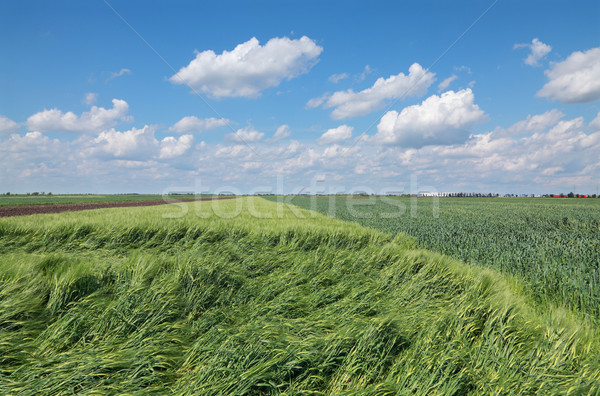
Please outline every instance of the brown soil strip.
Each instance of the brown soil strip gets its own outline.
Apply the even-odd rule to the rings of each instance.
[[[151,206],[182,202],[219,200],[236,198],[236,197],[228,197],[204,198],[199,199],[161,200],[129,201],[115,202],[72,203],[68,204],[29,205],[5,206],[0,208],[0,217],[8,217],[28,215],[68,212],[96,209],[124,207],[132,207]]]

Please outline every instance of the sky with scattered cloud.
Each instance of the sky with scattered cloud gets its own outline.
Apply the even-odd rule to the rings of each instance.
[[[399,193],[417,190],[517,193],[597,192],[600,181],[600,34],[598,2],[439,2],[435,7],[417,2],[307,2],[293,5],[285,2],[248,3],[231,0],[212,4],[179,2],[150,4],[120,0],[82,3],[8,0],[0,4],[0,50],[0,193],[46,191],[57,193],[161,193],[175,191],[255,193],[335,193],[348,192]]]

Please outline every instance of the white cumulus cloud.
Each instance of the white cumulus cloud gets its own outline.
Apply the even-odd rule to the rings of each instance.
[[[122,132],[116,131],[114,128],[101,132],[98,137],[93,140],[94,145],[91,149],[91,153],[112,157],[124,159],[149,159],[154,156],[159,142],[154,138],[154,129],[146,125],[142,129],[135,128]]]
[[[326,147],[323,151],[322,157],[326,159],[330,159],[332,158],[337,159],[343,157],[347,157],[355,154],[359,151],[359,147],[355,147],[347,148],[349,147],[344,147],[338,144],[333,144],[333,145]]]
[[[385,114],[378,125],[378,130],[374,140],[383,144],[396,144],[405,147],[413,147],[417,148],[434,144],[444,145],[464,142],[470,134],[469,129],[476,124],[487,120],[487,116],[474,102],[474,96],[470,88],[456,92],[450,90],[440,96],[432,95],[420,104],[407,107],[400,112],[390,111]]]
[[[534,38],[530,44],[526,43],[520,44],[515,44],[513,48],[515,49],[522,48],[529,48],[531,52],[524,60],[524,63],[531,66],[537,66],[539,61],[552,51],[552,47],[542,42],[538,38]]]
[[[173,158],[178,157],[186,153],[192,148],[194,141],[193,135],[187,134],[181,136],[177,138],[170,136],[163,139],[160,143],[160,150],[159,159],[169,159]]]
[[[219,128],[228,124],[229,120],[222,118],[216,118],[212,117],[210,118],[200,119],[194,116],[186,116],[177,122],[171,127],[169,129],[170,131],[178,133],[201,132],[207,131],[213,129]]]
[[[113,109],[107,109],[93,105],[89,112],[85,112],[78,116],[72,112],[63,113],[62,111],[56,108],[39,112],[29,117],[26,123],[27,127],[31,130],[46,132],[98,132],[116,125],[118,120],[127,122],[132,120],[132,116],[128,116],[129,106],[124,100],[112,99]]]
[[[496,137],[505,136],[517,136],[528,133],[532,133],[544,131],[551,126],[556,124],[564,115],[561,111],[554,109],[538,115],[528,115],[526,119],[518,122],[506,129],[497,129],[494,133]]]
[[[255,130],[249,127],[239,129],[234,133],[226,135],[226,139],[236,142],[241,142],[250,143],[259,141],[264,137],[264,133]]]
[[[351,89],[344,91],[338,91],[327,97],[312,99],[307,103],[307,107],[315,107],[322,105],[324,109],[334,108],[331,114],[333,119],[344,119],[367,114],[384,107],[386,100],[395,99],[404,99],[409,96],[415,96],[419,97],[425,94],[430,86],[435,80],[435,74],[424,69],[416,62],[409,67],[409,74],[400,73],[397,75],[393,75],[386,79],[382,78],[377,79],[373,86],[359,92],[355,92]]]
[[[310,186],[316,175],[325,180],[326,192],[348,192],[347,186],[370,186],[376,192],[384,192],[390,182],[407,181],[413,174],[419,174],[419,186],[433,186],[439,191],[530,192],[569,192],[575,182],[581,192],[595,192],[600,166],[600,129],[596,129],[596,113],[588,119],[580,116],[565,120],[565,116],[557,109],[530,115],[512,125],[473,135],[455,144],[428,144],[418,148],[399,145],[348,144],[359,138],[345,128],[336,128],[326,136],[331,143],[317,146],[317,142],[290,142],[261,145],[260,156],[244,143],[223,144],[196,142],[193,134],[174,135],[157,140],[153,127],[136,128],[126,131],[106,130],[99,136],[84,135],[75,139],[51,139],[37,131],[22,134],[0,135],[0,175],[5,191],[31,191],[64,189],[85,190],[91,184],[105,188],[116,187],[114,191],[129,191],[171,184],[174,180],[180,185],[193,186],[198,177],[213,187],[227,183],[244,192],[253,190],[257,185],[270,186],[281,173],[285,175],[285,191],[294,191],[291,186]],[[463,104],[446,101],[442,107],[449,112],[429,111],[436,106],[427,107],[425,99],[420,105],[419,125],[424,129],[441,121],[426,123],[421,118],[446,120],[444,124],[463,125],[474,118],[464,117],[454,124],[448,121],[450,109],[474,110]]]
[[[341,126],[327,130],[318,140],[319,144],[328,144],[341,142],[348,139],[352,138],[353,127],[346,125],[341,125]]]
[[[216,150],[214,156],[217,158],[238,158],[242,159],[247,160],[251,159],[253,153],[251,148],[246,145],[242,144],[238,144],[231,146],[219,146]]]
[[[33,132],[29,132],[22,136],[18,134],[13,134],[2,144],[4,150],[19,154],[34,153],[39,154],[40,149],[46,146],[50,146],[51,142],[59,142],[56,139],[52,140],[39,132],[35,131]]]
[[[242,97],[257,98],[264,89],[277,86],[285,79],[291,79],[307,72],[317,61],[323,49],[308,37],[304,36],[299,39],[279,38],[272,38],[263,47],[255,37],[244,43],[238,45],[231,51],[225,51],[218,55],[212,49],[196,53],[196,58],[169,79],[173,84],[187,84],[195,89],[218,98],[223,97]]]
[[[536,95],[540,97],[545,97],[567,103],[582,103],[591,102],[600,99],[600,46],[583,52],[578,51],[574,52],[563,61],[553,64],[550,69],[545,71],[545,73],[549,80]]]
[[[14,121],[4,116],[0,116],[0,134],[14,132],[18,130],[18,124]]]

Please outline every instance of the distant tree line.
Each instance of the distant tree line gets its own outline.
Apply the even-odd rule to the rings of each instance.
[[[43,192],[28,192],[24,194],[12,194],[11,192],[7,192],[3,195],[7,196],[16,195],[36,196],[51,196],[53,195],[52,192],[47,192],[49,193]]]
[[[572,192],[567,193],[566,195],[562,193],[558,194],[544,194],[543,197],[558,198],[600,198],[600,195],[594,194],[587,195],[585,194],[576,194]]]

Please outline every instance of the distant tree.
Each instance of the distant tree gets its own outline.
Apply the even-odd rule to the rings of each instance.
[[[39,192],[33,192],[32,195],[34,196],[38,196],[39,194]]]
[[[12,194],[9,192],[7,192],[6,195],[9,196]]]
[[[52,192],[48,192],[49,193],[47,195],[51,196],[52,194]]]
[[[568,198],[574,198],[574,194],[573,192],[569,192],[567,195]]]

